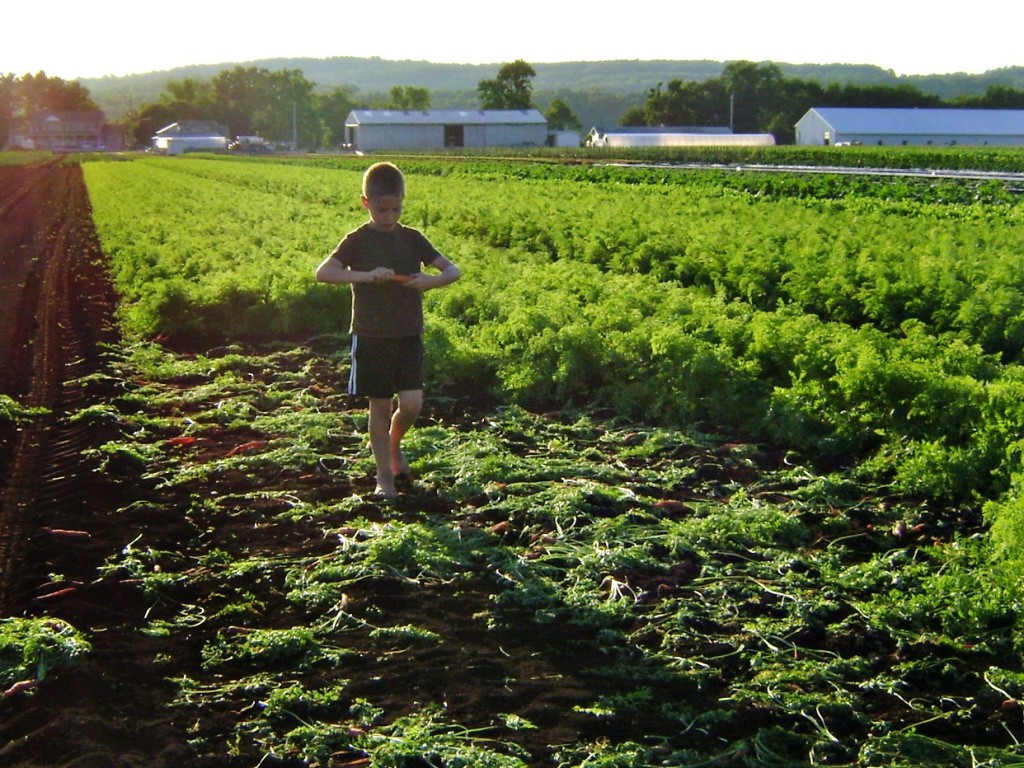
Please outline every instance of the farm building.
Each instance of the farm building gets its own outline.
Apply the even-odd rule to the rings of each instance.
[[[104,113],[100,111],[58,111],[36,113],[28,117],[23,124],[11,131],[10,141],[12,147],[22,149],[59,150],[123,149],[123,130],[117,126],[105,123]]]
[[[172,155],[176,155],[194,151],[225,151],[228,144],[227,127],[212,121],[193,120],[177,122],[160,129],[152,139],[152,147],[157,151]]]
[[[1005,146],[1024,145],[1024,110],[877,108],[822,108],[811,108],[796,124],[796,144],[818,146],[855,144],[876,145],[946,145]]]
[[[402,149],[424,149],[448,147],[463,147],[470,148],[545,145],[548,138],[547,121],[538,110],[438,110],[416,111],[386,110],[360,110],[351,111],[345,123],[347,145],[359,151]]]
[[[588,135],[585,144],[590,147],[609,147],[624,148],[647,147],[711,146],[751,146],[774,145],[775,141],[771,134],[734,134],[726,127],[688,127],[682,128],[660,127],[641,127],[629,126],[601,133],[597,128],[593,128]]]
[[[547,142],[549,146],[563,148],[578,148],[581,144],[581,138],[578,131],[568,130],[560,130],[549,133]]]

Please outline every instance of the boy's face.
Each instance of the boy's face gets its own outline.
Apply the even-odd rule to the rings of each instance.
[[[370,198],[362,197],[362,205],[369,213],[372,227],[382,231],[392,231],[396,226],[400,218],[404,199],[403,195],[380,195]]]

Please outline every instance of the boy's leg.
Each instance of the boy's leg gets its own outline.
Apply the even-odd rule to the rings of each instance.
[[[389,432],[391,427],[392,417],[392,398],[369,398],[369,421],[368,428],[370,440],[370,446],[377,466],[377,492],[388,497],[395,497],[397,493],[394,482],[394,473],[392,469]]]
[[[402,439],[418,418],[422,409],[423,401],[423,390],[406,390],[398,392],[398,408],[391,417],[389,435],[390,465],[394,476],[410,474],[410,468],[401,448]]]

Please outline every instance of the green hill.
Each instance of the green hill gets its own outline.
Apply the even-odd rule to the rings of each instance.
[[[364,96],[387,92],[396,85],[424,87],[432,92],[432,107],[475,106],[477,83],[495,77],[503,63],[478,65],[386,60],[379,58],[336,57],[326,58],[263,59],[255,61],[186,66],[163,71],[117,77],[87,78],[80,80],[110,119],[117,119],[131,109],[158,99],[169,81],[189,79],[207,80],[234,66],[301,70],[304,76],[324,90],[345,86]],[[720,75],[727,61],[614,60],[594,62],[530,63],[535,68],[534,93],[539,106],[544,107],[556,94],[571,104],[585,125],[613,125],[625,108],[643,103],[650,88],[675,79],[699,81]],[[874,65],[832,64],[793,64],[776,62],[786,77],[829,82],[880,85],[910,85],[943,98],[982,94],[992,83],[1024,90],[1024,67],[1010,67],[975,75],[960,73],[902,77]]]

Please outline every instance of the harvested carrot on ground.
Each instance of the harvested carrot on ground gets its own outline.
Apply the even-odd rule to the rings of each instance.
[[[233,457],[245,453],[250,453],[267,447],[269,441],[263,440],[253,440],[239,445],[232,449],[227,454],[228,457]]]

